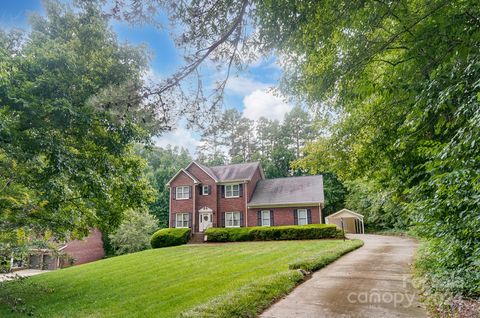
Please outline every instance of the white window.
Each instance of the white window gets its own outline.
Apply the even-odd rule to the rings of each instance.
[[[207,185],[203,185],[202,188],[202,195],[207,195],[211,194],[209,192],[209,186]]]
[[[239,197],[240,195],[240,185],[238,184],[233,184],[229,185],[225,185],[225,197],[228,198]]]
[[[190,224],[189,225],[190,220],[190,216],[189,213],[176,213],[176,228],[189,228]]]
[[[262,210],[261,213],[261,225],[264,226],[271,226],[270,211],[271,210]]]
[[[190,197],[190,187],[188,186],[179,186],[177,187],[176,188],[176,199],[180,200],[185,199],[189,199]]]
[[[308,224],[308,216],[307,209],[298,209],[297,212],[298,221],[298,225],[304,225]]]
[[[240,227],[240,212],[226,212],[225,215],[225,227]]]

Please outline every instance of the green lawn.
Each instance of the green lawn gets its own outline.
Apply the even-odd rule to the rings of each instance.
[[[34,310],[34,316],[55,317],[175,317],[184,312],[217,297],[239,289],[260,280],[264,277],[287,271],[289,264],[300,260],[318,258],[335,255],[355,245],[359,246],[359,241],[325,240],[304,241],[251,242],[222,244],[189,245],[152,250],[116,257],[32,277],[27,281],[52,289],[48,292],[36,292],[36,287],[29,287],[30,291],[25,298],[26,305]],[[5,306],[0,305],[0,316],[14,316]],[[12,283],[7,287],[12,290],[19,287],[17,283]]]

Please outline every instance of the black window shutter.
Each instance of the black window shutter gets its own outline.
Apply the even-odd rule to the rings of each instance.
[[[243,219],[244,221],[243,212],[240,212],[240,227],[246,226],[242,223],[244,223]]]
[[[225,198],[225,185],[220,185],[221,189],[221,197],[224,198]]]
[[[192,198],[192,186],[189,186],[189,198]]]
[[[210,195],[212,191],[211,190],[211,185],[208,185],[208,195]]]
[[[221,227],[225,227],[225,213],[221,213]]]
[[[177,214],[174,214],[173,220],[173,224],[172,227],[175,228],[176,226],[176,222]]]
[[[203,186],[204,185],[200,184],[198,186],[198,193],[199,195],[203,195]]]
[[[176,200],[176,187],[171,188],[173,189],[172,194],[173,201],[174,200]]]
[[[260,226],[262,225],[262,211],[258,211],[257,214],[257,225]]]
[[[294,225],[298,225],[298,213],[297,209],[295,209],[293,210],[294,216]]]
[[[188,220],[189,224],[189,228],[192,228],[192,222],[193,224],[192,219],[192,213],[187,214],[189,215],[189,222]]]
[[[243,184],[239,184],[239,196],[242,197],[243,195]]]
[[[274,226],[274,211],[272,210],[270,210],[270,226]]]
[[[311,209],[307,209],[307,212],[308,224],[312,224]]]

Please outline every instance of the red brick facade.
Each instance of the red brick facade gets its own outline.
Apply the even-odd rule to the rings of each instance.
[[[295,209],[306,209],[310,211],[311,215],[311,224],[319,224],[321,219],[321,210],[319,206],[311,206],[307,207],[287,207],[267,208],[261,209],[257,208],[248,210],[248,226],[258,226],[258,211],[265,210],[273,210],[273,226],[288,225],[292,225],[295,223],[294,218],[294,213]]]
[[[66,247],[61,251],[74,259],[74,265],[77,265],[92,262],[101,259],[105,256],[104,247],[103,249],[102,233],[97,229],[93,229],[89,235],[82,240],[75,240],[68,242]]]
[[[241,191],[240,189],[241,196],[236,198],[225,198],[222,189],[224,184],[215,182],[216,180],[196,164],[193,163],[187,167],[187,172],[181,171],[169,184],[171,190],[170,197],[170,227],[176,227],[175,218],[175,213],[191,213],[191,226],[195,232],[199,232],[199,210],[205,208],[212,210],[213,223],[213,227],[219,227],[224,226],[224,212],[241,212],[241,226],[257,226],[258,219],[256,212],[262,209],[247,209],[248,202],[250,201],[255,191],[257,183],[263,177],[260,166],[257,168],[250,179],[240,183]],[[295,207],[282,207],[280,208],[265,208],[274,211],[274,225],[294,225],[294,211]],[[192,191],[190,198],[186,199],[179,199],[175,198],[175,189],[179,186],[190,186]],[[319,206],[299,207],[311,210],[311,219],[312,223],[321,223],[321,210]],[[210,195],[202,195],[202,185],[206,185],[210,187]],[[240,182],[232,182],[233,185]]]

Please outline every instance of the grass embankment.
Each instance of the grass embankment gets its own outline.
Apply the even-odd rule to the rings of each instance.
[[[53,317],[176,317],[180,315],[199,317],[251,317],[288,292],[305,277],[300,272],[288,268],[318,268],[315,263],[325,265],[345,253],[362,245],[362,241],[322,240],[304,241],[258,242],[224,244],[190,245],[151,250],[113,258],[53,272],[30,278],[30,281],[51,291],[38,293],[33,289],[24,296],[25,304],[34,310],[34,316]],[[0,317],[19,315],[11,313],[6,306],[0,305]],[[8,285],[6,291],[14,294],[19,284],[13,283]]]

